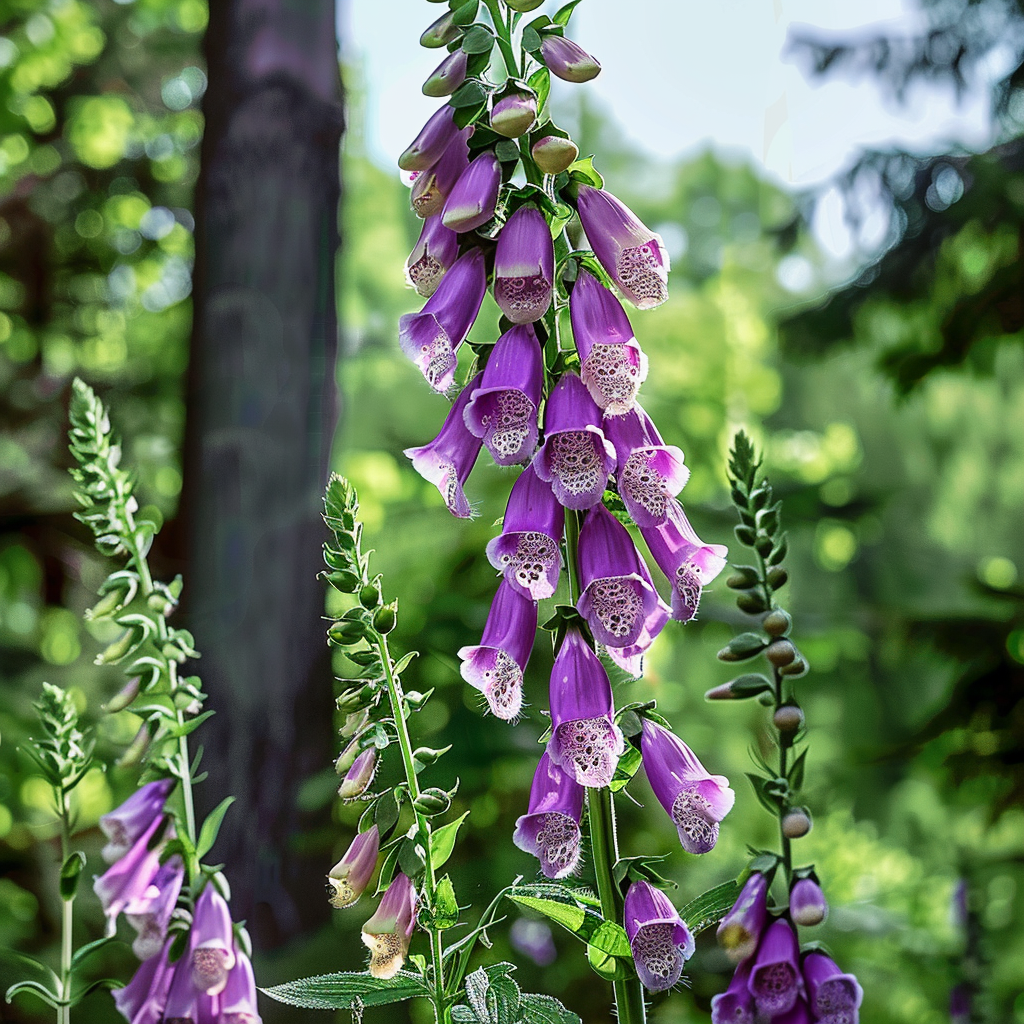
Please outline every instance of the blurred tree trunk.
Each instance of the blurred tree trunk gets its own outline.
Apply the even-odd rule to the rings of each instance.
[[[200,731],[209,778],[198,790],[206,811],[228,793],[238,797],[224,824],[213,859],[226,862],[235,919],[246,918],[258,945],[265,948],[324,920],[328,908],[319,882],[329,850],[311,859],[296,835],[317,825],[317,815],[298,811],[297,795],[301,782],[333,761],[331,678],[323,631],[319,508],[335,421],[334,376],[337,330],[333,268],[338,246],[339,146],[343,126],[333,0],[220,0],[212,4],[205,45],[209,82],[204,103],[206,126],[197,199],[195,310],[189,378],[184,505],[187,616],[204,656],[198,667],[216,714]]]

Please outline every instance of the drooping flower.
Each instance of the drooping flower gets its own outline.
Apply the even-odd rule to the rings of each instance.
[[[469,164],[468,149],[468,129],[464,129],[450,142],[437,161],[424,171],[415,172],[411,185],[410,203],[415,214],[422,219],[440,215],[449,196],[456,183]]]
[[[461,131],[454,121],[454,108],[446,104],[430,117],[415,139],[399,158],[398,165],[404,171],[424,171],[438,161],[444,151]]]
[[[823,1024],[858,1024],[860,1007],[863,995],[862,988],[853,974],[843,974],[833,960],[821,952],[814,951],[806,955],[803,962],[803,975],[806,985],[809,1003],[816,1020]]]
[[[193,980],[192,957],[195,941],[194,931],[189,934],[188,942],[182,955],[172,968],[173,973],[161,1021],[165,1024],[201,1024],[209,1024],[214,1004],[210,996],[197,987]]]
[[[107,864],[112,864],[127,854],[141,834],[163,815],[166,801],[175,784],[175,779],[167,778],[150,782],[138,788],[122,805],[102,816],[99,821],[100,828],[108,840],[100,853]]]
[[[820,887],[814,879],[808,877],[797,880],[790,892],[790,914],[795,924],[803,926],[814,926],[824,921],[828,913],[828,904]]]
[[[649,229],[623,204],[609,192],[584,184],[578,184],[578,210],[583,227],[591,246],[599,261],[629,301],[639,309],[647,309],[662,304],[668,297],[667,281],[670,261],[661,237]]]
[[[505,316],[514,323],[534,322],[542,317],[550,306],[553,285],[554,265],[553,243],[548,225],[543,215],[534,207],[521,207],[509,219],[501,230],[496,247],[494,271],[494,297]]]
[[[664,893],[642,879],[632,883],[626,895],[624,912],[625,926],[637,972],[643,985],[651,992],[663,991],[678,983],[685,962],[695,952],[695,941],[687,926]]]
[[[572,330],[581,362],[581,378],[595,401],[608,417],[620,416],[632,409],[640,386],[647,377],[648,361],[635,338],[627,317],[617,299],[589,272],[581,270],[572,291],[570,302]]]
[[[535,639],[538,615],[535,603],[502,580],[493,600],[479,645],[466,646],[457,651],[462,663],[460,671],[464,680],[483,694],[492,713],[497,717],[507,721],[515,718],[521,711],[523,676]]]
[[[550,703],[552,730],[546,749],[552,760],[584,787],[599,788],[609,785],[625,745],[623,734],[613,719],[614,712],[611,685],[604,667],[577,627],[569,627],[555,661],[550,678]]]
[[[675,824],[683,849],[692,854],[702,854],[711,850],[717,841],[720,823],[733,806],[735,795],[724,776],[714,776],[707,772],[691,749],[670,731],[644,717],[642,724],[641,750],[644,769],[655,795]]]
[[[592,80],[601,72],[601,64],[574,41],[563,36],[547,34],[542,39],[540,51],[544,63],[555,76],[565,81],[573,83],[582,83]]]
[[[355,759],[347,771],[338,790],[338,795],[344,800],[354,800],[363,795],[372,783],[377,767],[377,751],[375,747],[369,747],[361,752]]]
[[[374,824],[366,831],[356,835],[342,859],[328,873],[327,889],[331,905],[336,908],[341,909],[353,905],[365,890],[375,870],[379,852],[379,828]]]
[[[553,879],[563,878],[577,871],[581,858],[581,839],[580,820],[585,792],[573,777],[552,761],[546,751],[541,757],[533,778],[527,813],[517,819],[513,842],[520,849],[538,858],[543,875]]]
[[[536,450],[538,435],[538,414],[543,388],[543,361],[539,342],[531,325],[517,325],[501,336],[495,344],[482,375],[479,387],[474,390],[465,411],[466,426],[476,437],[481,438],[498,465],[506,466],[528,461]]]
[[[754,1000],[748,988],[748,983],[753,961],[748,959],[740,963],[736,969],[726,992],[713,997],[711,1005],[711,1014],[712,1024],[755,1024],[755,1009]]]
[[[422,91],[425,95],[436,98],[452,95],[465,81],[467,71],[468,55],[460,48],[447,56],[430,75],[423,84]]]
[[[95,879],[93,888],[102,905],[107,921],[107,933],[113,935],[118,915],[133,901],[153,899],[160,894],[153,883],[160,870],[160,846],[149,849],[149,842],[164,825],[164,818],[160,816],[153,819],[145,830],[138,837],[128,851],[103,874]]]
[[[493,217],[501,180],[501,166],[493,152],[485,151],[474,158],[460,176],[449,194],[442,213],[442,220],[445,226],[461,233],[471,231],[485,223]]]
[[[558,381],[547,400],[544,416],[545,439],[534,460],[534,466],[539,477],[551,484],[553,492],[564,507],[575,509],[588,509],[600,500],[615,465],[614,449],[601,430],[601,412],[577,374],[565,373]]]
[[[133,899],[124,908],[125,918],[138,934],[132,945],[135,954],[141,961],[155,956],[160,952],[165,942],[168,926],[183,884],[184,876],[184,865],[179,857],[173,855],[159,870],[153,879],[151,888],[156,888],[156,894]]]
[[[176,968],[167,961],[171,942],[166,942],[158,956],[150,957],[142,962],[128,984],[112,993],[116,1008],[129,1024],[160,1024]]]
[[[261,1018],[258,1011],[256,988],[252,966],[248,957],[240,951],[236,955],[236,962],[230,972],[226,986],[220,996],[220,1014],[216,1024],[260,1024]]]
[[[419,313],[404,314],[399,321],[399,339],[402,350],[415,364],[435,391],[444,392],[452,385],[457,361],[457,350],[465,339],[479,311],[486,289],[486,274],[482,252],[476,247],[461,256],[444,276],[436,290]]]
[[[406,262],[405,269],[408,282],[421,296],[428,298],[433,295],[444,276],[458,258],[458,244],[456,232],[444,227],[439,217],[435,216],[425,220],[418,240]]]
[[[769,926],[763,937],[756,954],[748,983],[748,988],[754,999],[758,1013],[769,1019],[776,1018],[794,1008],[802,988],[797,940],[792,928],[786,920],[778,919]]]
[[[555,962],[558,956],[551,929],[546,923],[521,917],[514,922],[509,930],[509,939],[513,949],[527,956],[540,966],[547,966]]]
[[[437,487],[451,513],[460,518],[471,518],[472,512],[464,491],[464,485],[472,469],[481,448],[481,440],[470,432],[465,424],[464,413],[473,390],[479,387],[480,374],[464,387],[449,412],[437,437],[427,445],[407,449],[403,452],[412,462],[415,469],[423,478]]]
[[[386,980],[395,976],[404,964],[412,934],[415,927],[416,891],[410,879],[403,873],[398,873],[387,889],[375,913],[362,927],[361,939],[370,951],[369,973],[374,977]]]
[[[551,597],[557,586],[561,560],[559,547],[564,523],[564,511],[548,484],[539,479],[532,464],[522,472],[511,489],[502,526],[502,533],[487,544],[486,552],[491,565],[503,572],[506,582],[523,596],[536,601]]]
[[[541,138],[534,142],[531,150],[531,154],[539,169],[546,174],[557,174],[567,169],[579,157],[579,149],[572,140],[558,136],[550,135]]]
[[[652,420],[639,404],[635,404],[625,415],[604,418],[603,430],[616,449],[617,463],[616,481],[619,493],[632,519],[639,527],[648,528],[663,524],[670,511],[671,499],[679,493],[689,478],[689,469],[685,465],[683,452],[676,446],[666,445]]]
[[[767,919],[767,897],[769,885],[767,877],[759,872],[753,872],[747,880],[733,906],[720,923],[717,932],[718,941],[731,959],[738,963],[748,958],[755,952]]]
[[[223,897],[217,892],[212,883],[207,883],[196,903],[191,933],[191,979],[196,988],[207,995],[217,995],[223,991],[227,983],[228,975],[236,960],[233,928],[229,908]]]
[[[712,581],[724,568],[728,549],[724,545],[706,544],[697,536],[678,501],[672,500],[668,505],[666,520],[663,524],[641,529],[641,533],[658,565],[668,578],[672,588],[672,617],[680,621],[688,621],[696,615],[703,587]]]
[[[517,138],[527,132],[537,118],[537,97],[529,93],[513,91],[500,98],[493,106],[490,119],[490,126],[497,133],[508,138]]]

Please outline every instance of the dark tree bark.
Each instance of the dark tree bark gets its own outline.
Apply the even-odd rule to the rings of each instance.
[[[265,948],[323,921],[328,909],[319,884],[324,854],[309,863],[296,848],[295,835],[317,823],[295,807],[301,780],[332,763],[330,666],[324,641],[320,546],[323,535],[319,511],[335,420],[334,375],[337,329],[333,272],[338,244],[339,158],[342,115],[333,0],[218,0],[212,4],[205,46],[209,81],[204,106],[206,124],[197,201],[195,308],[189,383],[185,468],[186,614],[204,656],[198,666],[216,714],[200,731],[209,778],[198,790],[207,809],[229,793],[238,797],[224,824],[213,857],[227,863],[234,917],[247,919],[257,946]]]

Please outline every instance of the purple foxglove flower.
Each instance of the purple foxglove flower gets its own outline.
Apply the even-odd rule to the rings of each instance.
[[[544,315],[550,305],[552,294],[554,270],[554,251],[549,227],[543,215],[534,207],[521,207],[509,219],[502,229],[497,242],[494,269],[494,297],[505,316],[515,324],[535,322]]]
[[[199,999],[202,994],[193,982],[191,966],[191,962],[194,945],[194,933],[190,933],[188,942],[182,956],[171,969],[173,973],[164,1008],[163,1016],[158,1019],[166,1024],[197,1024],[199,1017]]]
[[[778,1016],[771,1018],[773,1024],[812,1024],[813,1020],[807,1005],[804,999],[798,998],[793,1007],[788,1011]]]
[[[618,760],[626,747],[622,732],[613,720],[614,711],[610,681],[602,664],[577,627],[568,628],[554,664],[550,680],[550,700],[552,732],[546,748],[553,763],[562,768],[583,787],[598,788],[610,785]]]
[[[373,916],[363,925],[361,935],[362,941],[370,951],[369,973],[374,977],[387,980],[395,976],[404,963],[415,924],[417,894],[412,882],[404,873],[398,873],[390,884]]]
[[[516,92],[511,92],[494,103],[490,119],[490,126],[497,133],[508,138],[517,138],[527,132],[537,118],[537,97],[531,94]]]
[[[503,572],[506,582],[523,596],[536,601],[551,597],[557,586],[561,561],[559,545],[564,525],[564,511],[548,484],[538,478],[532,464],[522,472],[512,488],[503,521],[502,533],[487,544],[487,558],[494,568]]]
[[[581,361],[581,378],[597,404],[609,418],[619,416],[633,408],[639,387],[647,377],[648,361],[635,338],[627,317],[617,299],[590,273],[582,269],[570,297],[571,322],[576,345]]]
[[[755,1024],[755,1009],[754,1000],[747,986],[753,962],[748,959],[737,966],[727,991],[712,998],[711,1013],[712,1024]]]
[[[108,841],[101,851],[102,857],[109,865],[126,855],[141,834],[151,827],[154,821],[162,817],[166,800],[175,784],[175,779],[167,778],[148,783],[140,787],[118,808],[100,817],[99,824]]]
[[[608,192],[581,183],[578,187],[578,210],[583,227],[592,248],[602,265],[628,300],[639,309],[648,309],[661,304],[668,298],[667,280],[669,269],[669,258],[661,237],[649,229],[623,204]]]
[[[535,639],[538,618],[536,604],[502,580],[493,600],[479,645],[462,647],[457,654],[462,661],[461,674],[466,682],[483,693],[493,715],[506,721],[514,719],[521,712],[523,676]]]
[[[822,953],[814,951],[808,954],[803,960],[803,972],[810,1007],[815,1019],[823,1024],[857,1024],[863,993],[855,975],[842,973],[834,961]]]
[[[494,214],[498,192],[501,182],[501,167],[494,153],[485,151],[473,159],[452,188],[442,212],[442,220],[445,226],[462,233],[473,230],[490,220]]]
[[[557,174],[567,169],[579,157],[579,149],[572,140],[556,136],[544,136],[534,143],[531,150],[531,154],[539,169],[546,174]]]
[[[478,388],[474,390],[465,411],[465,423],[473,435],[482,439],[497,464],[505,466],[528,461],[536,450],[538,435],[538,413],[543,387],[543,361],[540,344],[532,326],[527,324],[513,327],[498,339],[489,358]]]
[[[433,295],[445,274],[458,258],[458,243],[456,233],[443,226],[439,217],[434,216],[425,221],[416,245],[407,260],[405,270],[408,282],[421,296],[428,298]]]
[[[802,990],[797,939],[789,923],[781,918],[769,926],[757,950],[747,987],[754,998],[759,1015],[773,1020],[794,1008]]]
[[[602,429],[615,448],[618,468],[616,475],[618,490],[633,521],[642,529],[664,524],[670,509],[670,499],[679,493],[689,478],[689,469],[685,466],[683,453],[678,447],[666,445],[652,420],[638,403],[622,416],[606,416]]]
[[[356,758],[346,773],[337,793],[344,800],[353,800],[363,795],[372,783],[377,767],[377,753],[376,748],[370,747],[360,753]]]
[[[536,921],[525,918],[518,918],[512,925],[509,931],[510,944],[516,951],[524,954],[540,966],[547,966],[555,962],[558,955],[550,927],[542,921]]]
[[[454,108],[446,103],[429,119],[411,144],[399,157],[398,166],[404,171],[422,171],[429,168],[438,161],[444,151],[461,131],[454,121]]]
[[[802,926],[814,926],[824,921],[828,913],[828,906],[823,893],[817,882],[811,878],[804,878],[798,880],[793,886],[790,893],[790,914],[795,924]]]
[[[228,905],[212,884],[208,882],[197,900],[191,933],[191,980],[196,989],[207,995],[219,995],[227,985],[228,975],[236,960],[233,928]]]
[[[245,954],[239,951],[236,956],[236,962],[229,975],[227,983],[220,997],[220,1016],[217,1020],[217,1024],[260,1024],[261,1019],[258,1011],[255,981],[251,962]]]
[[[548,34],[543,36],[541,46],[541,56],[544,63],[556,77],[571,83],[581,83],[593,80],[600,72],[601,66],[595,59],[572,40],[562,36]]]
[[[419,313],[404,314],[399,321],[399,339],[402,350],[418,367],[431,387],[438,392],[447,391],[453,383],[458,348],[465,339],[479,311],[486,289],[486,274],[482,252],[476,247],[462,255],[444,276],[438,287]]]
[[[422,219],[440,215],[447,199],[456,183],[469,164],[467,139],[469,130],[463,130],[451,141],[438,160],[427,170],[416,172],[411,184],[410,202],[414,213]]]
[[[717,842],[720,821],[731,811],[735,798],[726,777],[709,774],[689,747],[670,731],[645,718],[642,723],[641,751],[644,768],[654,793],[676,826],[681,844],[688,853],[699,854],[709,852]]]
[[[609,648],[631,648],[643,635],[650,644],[669,618],[669,608],[661,599],[653,585],[648,569],[627,531],[601,503],[591,509],[580,532],[578,548],[581,594],[576,608],[588,622],[597,640]]]
[[[117,1011],[131,1024],[160,1024],[175,971],[175,966],[168,963],[167,958],[170,946],[169,942],[164,945],[159,956],[150,957],[142,962],[128,984],[112,993]]]
[[[135,955],[142,961],[157,955],[163,947],[169,922],[176,905],[184,879],[184,867],[180,858],[173,855],[159,870],[151,884],[157,891],[156,895],[134,899],[125,906],[124,911],[127,921],[136,930],[137,935],[132,945]]]
[[[635,965],[642,984],[651,992],[663,991],[678,983],[685,962],[695,952],[695,942],[687,926],[664,893],[642,879],[631,884],[625,899],[624,922]]]
[[[331,905],[336,908],[340,909],[353,905],[366,889],[375,870],[379,852],[379,830],[374,824],[369,830],[356,835],[342,859],[329,871],[327,889]]]
[[[648,528],[641,528],[641,532],[656,562],[668,578],[672,586],[672,617],[680,621],[688,621],[696,616],[703,587],[712,581],[724,567],[728,550],[724,545],[706,544],[697,536],[679,503],[673,500],[668,504],[668,514],[664,524]]]
[[[94,890],[100,901],[107,919],[107,932],[112,935],[116,926],[116,919],[125,907],[135,900],[156,898],[160,892],[153,883],[160,870],[160,847],[149,849],[148,844],[165,822],[161,815],[153,819],[148,828],[140,834],[127,853],[94,881]]]
[[[542,872],[546,877],[554,879],[563,878],[577,871],[581,858],[581,837],[580,822],[585,790],[568,774],[552,761],[548,753],[543,753],[532,782],[527,813],[517,819],[513,842],[520,849],[538,858]]]
[[[558,381],[547,400],[544,417],[545,439],[533,462],[537,475],[551,484],[553,492],[564,507],[575,509],[588,509],[600,501],[615,465],[614,448],[602,432],[600,410],[577,375],[567,372]]]
[[[460,48],[446,57],[431,74],[423,84],[422,91],[427,96],[438,98],[451,95],[462,85],[466,78],[468,57],[464,51]]]
[[[753,872],[747,880],[733,906],[722,920],[717,931],[717,939],[732,961],[739,963],[748,958],[755,952],[767,919],[768,878],[760,872]]]

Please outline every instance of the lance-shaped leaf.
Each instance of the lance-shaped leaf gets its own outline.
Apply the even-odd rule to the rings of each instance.
[[[341,972],[302,979],[260,990],[277,1001],[294,1006],[315,1009],[349,1009],[357,998],[365,1006],[380,1006],[430,995],[427,986],[421,978],[409,972],[401,971],[391,979],[378,979],[365,972]]]

